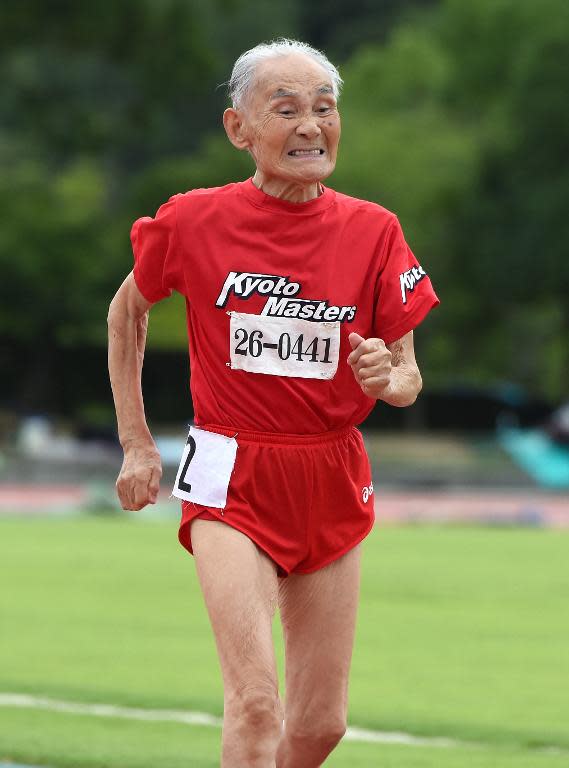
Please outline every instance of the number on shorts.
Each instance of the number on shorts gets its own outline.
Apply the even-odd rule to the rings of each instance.
[[[186,444],[190,446],[190,449],[186,458],[178,483],[178,488],[183,491],[189,493],[191,492],[191,484],[184,481],[187,471],[196,451],[196,442],[193,436],[189,435]]]

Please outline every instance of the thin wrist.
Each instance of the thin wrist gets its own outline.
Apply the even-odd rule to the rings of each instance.
[[[119,441],[123,449],[124,450],[128,450],[141,445],[147,446],[150,444],[155,447],[155,444],[153,438],[149,430],[147,430],[134,434],[130,433],[126,435],[119,435]]]

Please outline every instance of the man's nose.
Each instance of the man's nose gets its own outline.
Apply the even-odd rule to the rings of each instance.
[[[304,117],[297,127],[296,134],[305,136],[309,138],[313,138],[321,134],[321,129],[315,117],[311,116],[312,117]]]

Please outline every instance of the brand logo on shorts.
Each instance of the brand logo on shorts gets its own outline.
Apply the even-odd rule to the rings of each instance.
[[[362,490],[362,497],[364,504],[367,503],[374,491],[373,486],[373,481],[372,483],[371,481],[369,486],[365,486]]]
[[[231,295],[244,301],[255,294],[268,297],[261,312],[264,316],[297,318],[317,322],[351,322],[354,318],[357,310],[357,306],[342,306],[330,304],[326,299],[300,299],[297,295],[301,289],[301,284],[290,280],[290,276],[283,276],[260,273],[239,272],[231,271],[227,275],[216,302],[216,307],[225,307]]]
[[[425,271],[419,264],[400,274],[400,286],[402,297],[402,302],[405,306],[407,302],[407,293],[413,291],[417,284],[427,276]]]

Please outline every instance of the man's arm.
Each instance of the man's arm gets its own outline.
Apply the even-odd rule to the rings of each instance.
[[[124,451],[123,464],[116,483],[118,496],[124,509],[137,510],[156,501],[162,472],[159,453],[146,423],[141,382],[141,376],[148,321],[148,312],[151,306],[138,289],[131,272],[121,286],[110,304],[108,316],[109,343],[108,352],[109,371],[117,418],[119,439]]]
[[[366,339],[355,333],[350,334],[349,339],[352,349],[348,361],[356,379],[367,396],[384,401],[391,405],[401,407],[413,404],[422,388],[422,379],[415,358],[412,330],[398,340],[386,345],[381,339],[374,338]]]

